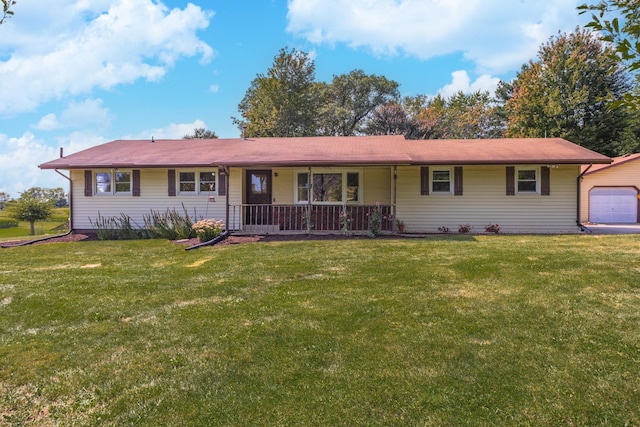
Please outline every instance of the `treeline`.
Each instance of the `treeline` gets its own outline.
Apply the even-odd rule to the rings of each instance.
[[[238,107],[240,117],[232,119],[242,134],[252,137],[403,134],[410,139],[436,139],[526,137],[561,137],[609,156],[640,151],[640,113],[633,109],[613,108],[625,95],[637,90],[637,82],[632,80],[611,47],[591,32],[577,29],[571,33],[558,34],[540,47],[537,57],[524,64],[513,81],[500,83],[495,93],[481,91],[469,94],[460,92],[450,97],[420,95],[413,97],[401,97],[398,83],[383,76],[369,75],[361,70],[335,76],[330,83],[316,81],[314,60],[305,52],[286,48],[280,50],[267,72],[256,76]]]

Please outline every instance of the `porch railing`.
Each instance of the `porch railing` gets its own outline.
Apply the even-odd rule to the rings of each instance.
[[[393,231],[392,209],[391,205],[350,205],[346,206],[334,205],[243,205],[230,205],[228,227],[232,231],[242,231],[283,232],[292,231],[305,232],[309,231],[330,232],[341,231],[343,224],[341,220],[345,213],[351,230],[355,232],[368,230],[370,216],[374,209],[379,209],[381,217],[380,227],[381,231]]]

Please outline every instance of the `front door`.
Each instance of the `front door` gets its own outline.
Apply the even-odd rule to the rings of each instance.
[[[271,191],[271,182],[272,174],[271,170],[246,170],[246,202],[247,206],[245,216],[246,225],[270,225],[272,192]]]

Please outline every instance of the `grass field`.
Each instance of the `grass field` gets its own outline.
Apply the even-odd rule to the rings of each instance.
[[[191,251],[169,241],[97,241],[27,246],[0,250],[0,426],[99,425],[124,426],[202,425],[259,426],[432,426],[529,425],[533,426],[640,425],[640,238],[636,236],[436,236],[418,239],[376,239],[255,243],[209,247]]]
[[[47,221],[39,221],[35,223],[35,233],[37,238],[46,236],[59,234],[67,230],[57,229],[68,223],[69,213],[69,207],[65,208],[55,208],[52,217]],[[14,239],[16,238],[29,237],[30,231],[30,226],[28,222],[19,222],[19,227],[4,228],[0,228],[0,242]],[[9,218],[7,210],[0,210],[0,219],[5,218]]]

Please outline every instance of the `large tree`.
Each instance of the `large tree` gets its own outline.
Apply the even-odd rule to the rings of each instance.
[[[234,123],[250,137],[282,137],[305,136],[314,135],[316,131],[316,121],[319,97],[315,82],[315,66],[314,62],[307,53],[291,49],[283,48],[275,58],[271,68],[264,74],[258,74],[245,94],[238,107],[242,119],[233,118]]]
[[[322,105],[320,109],[320,121],[321,133],[328,135],[350,136],[364,133],[367,125],[367,121],[371,119],[371,114],[375,109],[391,102],[396,103],[399,99],[398,83],[383,76],[367,75],[361,70],[355,70],[347,74],[334,76],[331,83],[322,86]]]
[[[581,15],[591,10],[591,21],[585,26],[600,32],[604,41],[611,43],[613,47],[611,54],[621,59],[626,70],[636,75],[640,68],[640,3],[636,0],[602,0],[595,4],[583,4],[578,7]],[[626,92],[622,99],[615,102],[612,106],[625,106],[637,109],[640,105],[640,95],[636,92]]]
[[[502,89],[509,96],[504,106],[507,122],[506,136],[515,137],[561,137],[607,155],[617,155],[615,148],[627,123],[628,113],[620,109],[608,109],[610,103],[620,99],[629,89],[628,76],[611,52],[611,48],[594,34],[588,31],[576,29],[573,33],[553,36],[540,49],[537,58],[524,65],[510,86]]]

